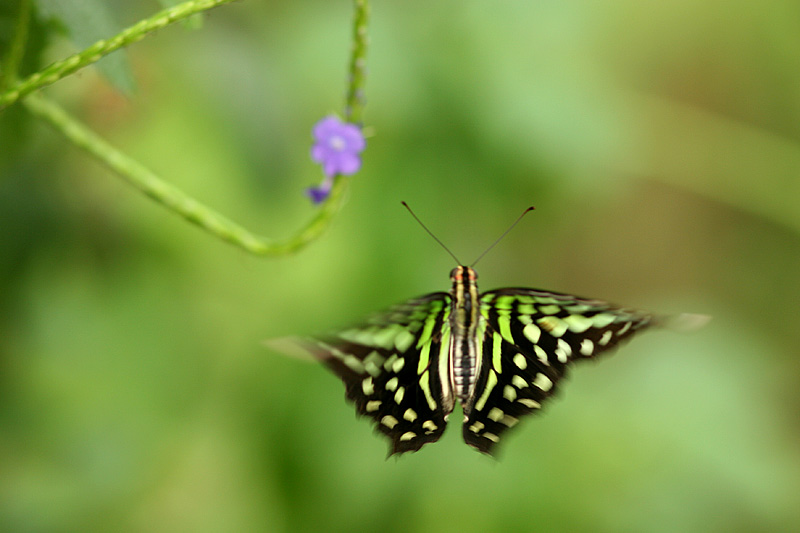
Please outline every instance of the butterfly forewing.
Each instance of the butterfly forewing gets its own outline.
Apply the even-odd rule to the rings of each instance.
[[[434,293],[393,307],[368,319],[366,323],[331,334],[300,340],[302,346],[323,362],[342,379],[346,387],[346,397],[355,404],[358,413],[372,418],[378,429],[392,441],[390,455],[417,450],[425,444],[439,439],[445,428],[445,417],[452,409],[452,405],[443,405],[443,392],[440,376],[441,360],[447,361],[447,343],[449,335],[448,319],[451,297],[445,293]]]
[[[563,294],[527,289],[501,289],[481,294],[481,317],[487,324],[482,330],[482,365],[472,401],[465,409],[464,438],[467,443],[485,453],[491,453],[501,434],[517,424],[521,416],[538,411],[545,400],[555,392],[558,381],[565,375],[567,365],[580,358],[590,358],[610,349],[621,341],[652,324],[655,318],[648,313],[617,307],[602,301],[585,299]]]
[[[611,348],[635,333],[653,324],[655,318],[652,314],[634,309],[619,307],[600,300],[582,298],[566,294],[529,289],[513,288],[488,291],[481,295],[481,310],[491,327],[500,332],[504,339],[520,348],[525,353],[547,361],[556,371],[562,372],[566,364],[578,358],[591,358]]]

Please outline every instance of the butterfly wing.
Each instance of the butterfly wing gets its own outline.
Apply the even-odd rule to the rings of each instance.
[[[658,318],[649,313],[615,306],[599,300],[586,299],[564,294],[528,289],[502,289],[485,292],[480,298],[481,317],[486,323],[480,345],[482,362],[473,399],[465,408],[464,441],[484,453],[491,454],[502,433],[515,426],[521,417],[539,410],[545,400],[555,392],[558,381],[564,376],[568,365],[578,359],[593,358],[655,323]]]
[[[345,384],[347,398],[354,403],[358,414],[371,418],[379,431],[391,439],[390,455],[419,450],[424,444],[437,441],[444,432],[447,416],[452,409],[452,402],[444,399],[440,378],[440,360],[446,361],[449,330],[450,295],[444,293],[434,293],[404,303],[372,316],[365,323],[330,334],[295,340],[296,344],[326,364]]]

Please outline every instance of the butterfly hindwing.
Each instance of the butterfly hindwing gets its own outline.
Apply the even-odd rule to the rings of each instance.
[[[482,330],[482,364],[476,385],[473,401],[465,410],[464,438],[467,443],[485,453],[491,453],[501,434],[518,423],[520,417],[539,410],[543,402],[555,392],[558,381],[564,376],[568,365],[577,359],[594,357],[654,323],[655,317],[648,313],[614,306],[603,301],[580,298],[564,294],[527,289],[501,289],[481,294],[481,317],[486,323]]]
[[[538,359],[526,356],[520,352],[518,348],[504,339],[499,331],[487,325],[481,344],[482,362],[475,386],[475,392],[471,402],[465,406],[465,419],[462,432],[466,443],[484,453],[490,454],[504,432],[516,425],[522,416],[538,411],[545,399],[553,393],[559,376],[547,365]]]
[[[378,430],[392,440],[390,455],[417,450],[427,443],[437,441],[444,432],[446,415],[452,410],[452,404],[444,406],[439,361],[447,358],[448,318],[451,298],[447,293],[434,293],[429,295],[403,303],[371,317],[363,324],[330,334],[304,339],[298,342],[342,379],[346,388],[346,397],[355,404],[357,413],[372,418]]]

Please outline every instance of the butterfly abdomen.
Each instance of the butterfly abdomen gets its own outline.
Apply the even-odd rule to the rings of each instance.
[[[451,290],[452,302],[452,311],[450,315],[450,323],[452,334],[450,341],[450,358],[451,366],[450,370],[451,386],[455,395],[463,406],[467,405],[474,393],[480,362],[478,355],[478,331],[480,316],[480,305],[478,300],[477,275],[472,268],[465,266],[458,266],[451,273],[452,286]]]

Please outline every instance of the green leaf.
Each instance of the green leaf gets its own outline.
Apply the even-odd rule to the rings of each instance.
[[[100,40],[113,36],[122,29],[114,20],[105,3],[100,0],[71,0],[67,2],[60,0],[36,0],[39,16],[44,19],[53,19],[62,24],[72,41],[80,48],[85,48]],[[126,94],[130,94],[134,91],[135,86],[130,66],[124,51],[120,50],[101,59],[97,64],[102,73],[119,89]]]

